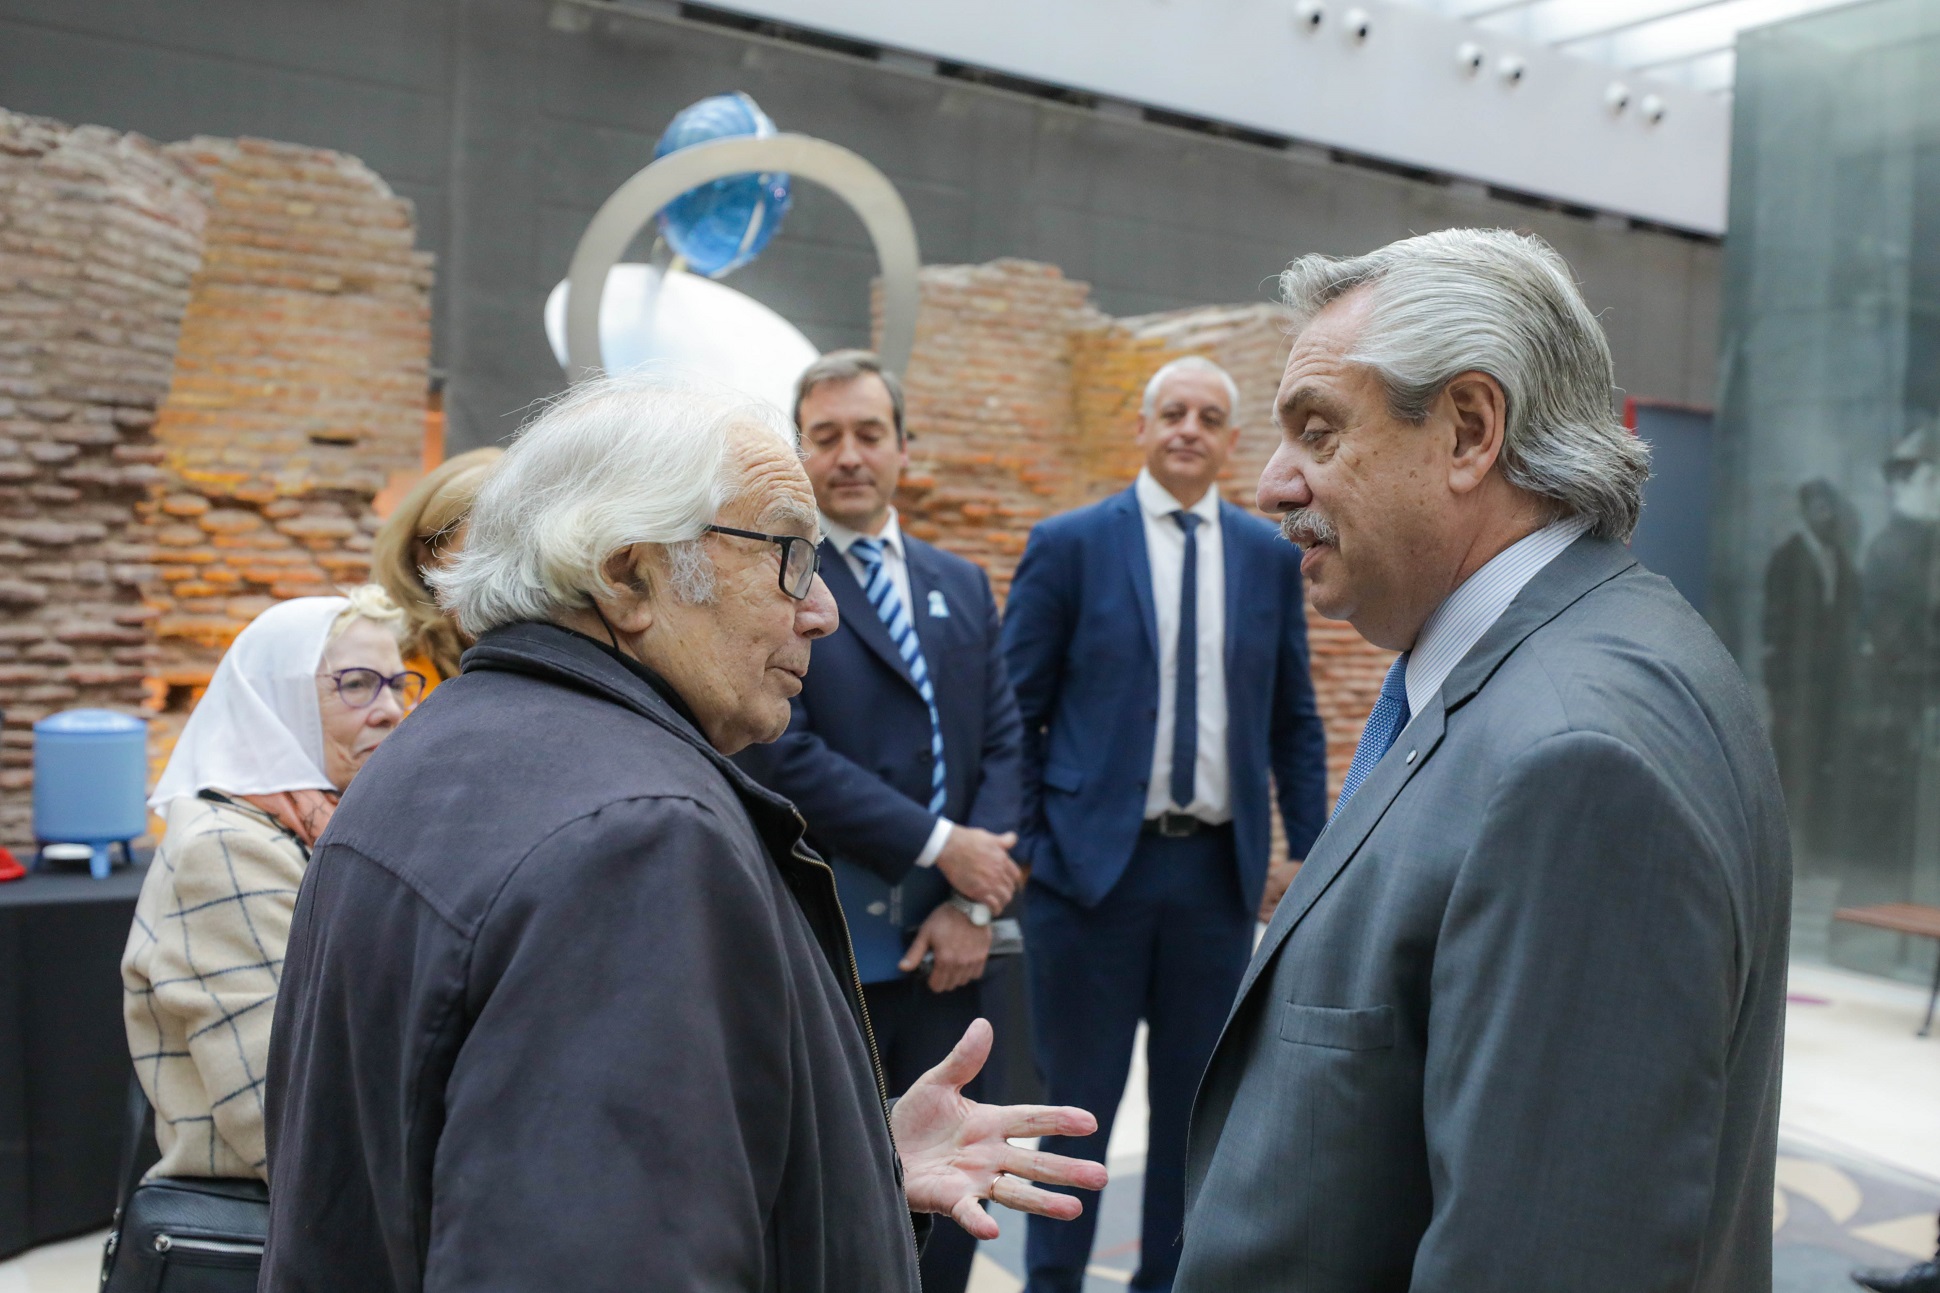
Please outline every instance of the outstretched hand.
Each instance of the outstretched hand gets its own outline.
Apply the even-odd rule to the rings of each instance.
[[[942,1062],[919,1079],[893,1107],[892,1125],[904,1172],[905,1191],[911,1210],[948,1215],[978,1240],[997,1239],[1000,1229],[980,1204],[986,1198],[1017,1210],[1069,1221],[1082,1213],[1082,1203],[1073,1196],[1035,1188],[1027,1180],[1101,1191],[1108,1177],[1103,1164],[1011,1146],[1009,1139],[1050,1135],[1077,1136],[1093,1134],[1098,1125],[1092,1114],[1074,1107],[985,1105],[965,1098],[960,1089],[974,1078],[987,1060],[994,1037],[990,1023],[978,1018]]]

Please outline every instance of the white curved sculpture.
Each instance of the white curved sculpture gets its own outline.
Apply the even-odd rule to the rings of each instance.
[[[794,180],[808,180],[826,186],[855,210],[872,238],[881,268],[883,296],[883,335],[880,350],[885,366],[899,373],[905,369],[914,343],[920,261],[914,228],[905,205],[888,178],[859,155],[837,145],[803,135],[786,133],[768,137],[736,137],[695,145],[667,155],[635,174],[606,200],[582,236],[571,263],[565,325],[565,368],[568,380],[580,381],[607,368],[602,351],[602,299],[610,272],[635,236],[672,200],[698,186],[732,174],[786,170]]]
[[[656,266],[624,262],[608,271],[599,311],[599,349],[605,370],[619,373],[648,363],[693,371],[772,402],[786,412],[791,410],[794,382],[819,351],[796,327],[769,307],[717,281],[687,272],[662,273]],[[569,371],[566,324],[571,283],[562,280],[549,294],[545,308],[545,329],[555,357]]]

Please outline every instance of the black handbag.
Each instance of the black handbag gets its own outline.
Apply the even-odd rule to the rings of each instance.
[[[254,1293],[268,1230],[269,1207],[267,1184],[253,1178],[157,1178],[142,1182],[143,1146],[153,1138],[153,1112],[139,1082],[131,1078],[120,1196],[114,1223],[105,1245],[101,1279],[102,1293]]]

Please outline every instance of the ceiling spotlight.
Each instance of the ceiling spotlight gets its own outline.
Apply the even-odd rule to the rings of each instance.
[[[1510,54],[1503,57],[1497,64],[1497,74],[1504,84],[1513,87],[1519,85],[1526,76],[1527,70],[1525,61],[1518,55]]]
[[[1626,111],[1631,101],[1631,90],[1621,82],[1611,82],[1604,95],[1604,105],[1614,115],[1619,115]]]
[[[1294,7],[1294,18],[1296,27],[1302,31],[1310,34],[1318,30],[1324,21],[1325,7],[1319,0],[1301,0]]]
[[[1667,105],[1661,97],[1655,94],[1647,94],[1641,101],[1639,105],[1640,112],[1646,122],[1653,126],[1658,124],[1666,117]]]
[[[1371,33],[1372,19],[1366,10],[1357,7],[1347,11],[1344,17],[1344,29],[1349,38],[1355,43],[1364,43]]]
[[[1487,54],[1483,48],[1472,42],[1465,42],[1457,48],[1456,55],[1458,65],[1466,75],[1473,76],[1479,73],[1487,63]]]

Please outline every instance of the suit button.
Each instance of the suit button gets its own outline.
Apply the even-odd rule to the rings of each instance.
[[[1148,718],[1156,718],[1158,712],[1156,707],[1148,707]]]
[[[1145,791],[1148,786],[1148,781],[1145,779],[1140,779],[1137,783],[1137,788],[1141,791]]]

